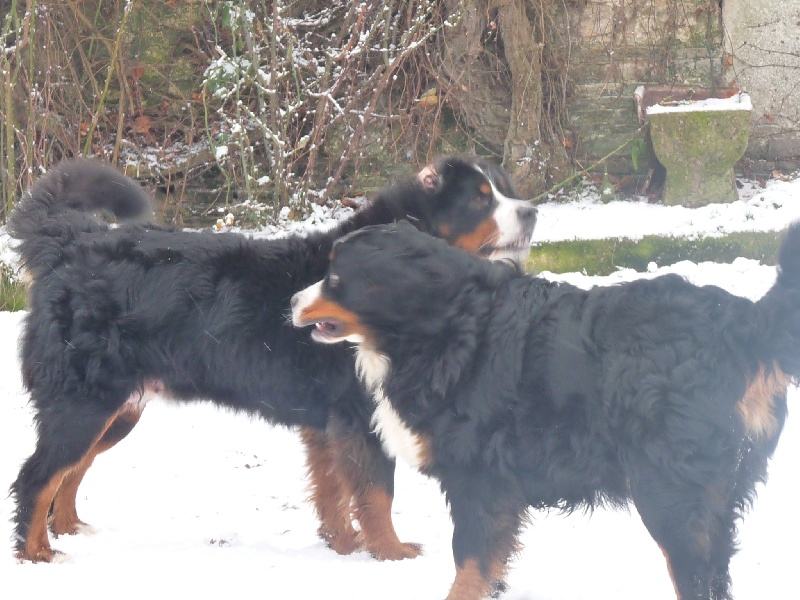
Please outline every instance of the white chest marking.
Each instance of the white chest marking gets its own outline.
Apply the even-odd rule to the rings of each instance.
[[[374,430],[380,437],[385,452],[391,457],[400,457],[414,467],[419,468],[422,463],[421,449],[422,445],[418,436],[412,432],[395,410],[383,390],[383,383],[391,366],[389,359],[385,356],[360,345],[357,350],[356,361],[357,372],[371,394],[376,406],[372,419]]]

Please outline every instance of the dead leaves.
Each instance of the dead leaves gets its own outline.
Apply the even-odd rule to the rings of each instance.
[[[135,119],[131,127],[131,131],[135,133],[149,135],[151,131],[152,125],[150,117],[146,115],[141,115]]]

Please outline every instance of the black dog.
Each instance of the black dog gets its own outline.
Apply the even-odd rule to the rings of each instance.
[[[130,221],[114,229],[92,217],[94,211],[109,211],[121,219],[140,220],[149,213],[148,198],[135,183],[108,167],[88,161],[64,162],[41,179],[15,209],[8,224],[32,283],[21,346],[22,374],[34,405],[38,436],[35,452],[24,464],[11,490],[17,502],[15,517],[16,551],[19,558],[47,562],[55,556],[48,539],[47,520],[55,535],[76,533],[84,527],[75,510],[75,492],[95,456],[124,438],[137,423],[149,395],[161,391],[182,400],[209,399],[219,405],[261,416],[270,422],[303,427],[314,504],[321,520],[320,534],[336,550],[345,554],[363,546],[379,559],[398,559],[417,556],[420,546],[400,543],[391,522],[394,462],[382,453],[379,441],[369,431],[371,404],[355,375],[351,349],[314,346],[285,320],[291,295],[324,275],[334,239],[365,225],[409,218],[424,231],[488,257],[517,254],[528,247],[535,220],[535,209],[498,191],[514,192],[501,169],[480,162],[448,159],[433,169],[383,192],[376,200],[331,231],[277,240],[255,240],[241,235],[185,232]],[[360,521],[360,534],[352,527],[351,514]]]
[[[503,575],[528,507],[566,509],[632,502],[665,555],[679,600],[730,599],[729,561],[735,550],[735,523],[752,500],[756,483],[764,480],[786,416],[786,390],[792,378],[800,375],[800,223],[791,227],[781,249],[777,284],[755,304],[713,286],[697,287],[674,275],[586,291],[519,273],[514,265],[482,261],[400,224],[358,230],[335,245],[327,277],[293,297],[293,321],[298,327],[316,323],[312,338],[330,343],[345,339],[359,343],[357,365],[377,404],[374,421],[388,452],[406,455],[421,471],[438,479],[449,503],[454,526],[453,548],[457,571],[449,600],[482,598]]]

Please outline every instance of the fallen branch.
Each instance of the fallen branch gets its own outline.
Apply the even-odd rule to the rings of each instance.
[[[552,187],[546,191],[530,199],[530,202],[535,204],[549,195],[556,192],[569,184],[576,179],[599,167],[612,157],[620,152],[639,137],[646,126],[645,124],[637,129],[635,133],[621,145],[600,159],[592,165],[576,173]]]

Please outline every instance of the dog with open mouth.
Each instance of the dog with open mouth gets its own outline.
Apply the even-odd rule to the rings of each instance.
[[[800,223],[791,226],[782,242],[775,285],[756,303],[712,286],[697,287],[675,274],[588,290],[524,274],[512,263],[483,261],[420,232],[405,222],[361,229],[335,243],[326,277],[292,297],[292,316],[296,327],[314,326],[313,339],[326,344],[347,341],[357,344],[357,369],[374,399],[373,423],[389,455],[402,456],[422,472],[438,480],[449,505],[454,527],[452,544],[457,573],[447,600],[476,600],[502,588],[509,558],[518,550],[518,535],[530,508],[568,511],[633,503],[665,557],[678,600],[731,600],[729,562],[736,549],[736,524],[755,496],[755,484],[763,482],[787,415],[786,389],[800,374]]]
[[[328,545],[343,555],[364,548],[379,560],[417,557],[420,546],[399,541],[391,520],[395,461],[384,454],[379,441],[370,430],[370,402],[355,374],[353,352],[350,348],[314,345],[285,321],[290,296],[324,276],[334,240],[365,225],[408,219],[420,230],[487,258],[515,257],[528,250],[537,210],[516,196],[504,170],[479,159],[446,158],[419,174],[381,191],[375,199],[330,230],[272,240],[251,238],[240,234],[184,231],[152,224],[149,198],[136,183],[107,165],[91,160],[66,161],[49,170],[15,207],[8,223],[29,280],[28,310],[20,340],[23,383],[30,392],[37,432],[35,452],[24,462],[11,489],[15,502],[15,553],[21,560],[50,561],[58,556],[49,544],[48,529],[56,536],[88,531],[76,510],[76,493],[94,458],[126,437],[138,422],[149,398],[160,393],[182,401],[209,400],[217,405],[261,417],[272,423],[299,427],[306,451],[312,501],[321,522],[319,533]],[[121,222],[115,228],[96,218],[94,213],[111,213]]]

